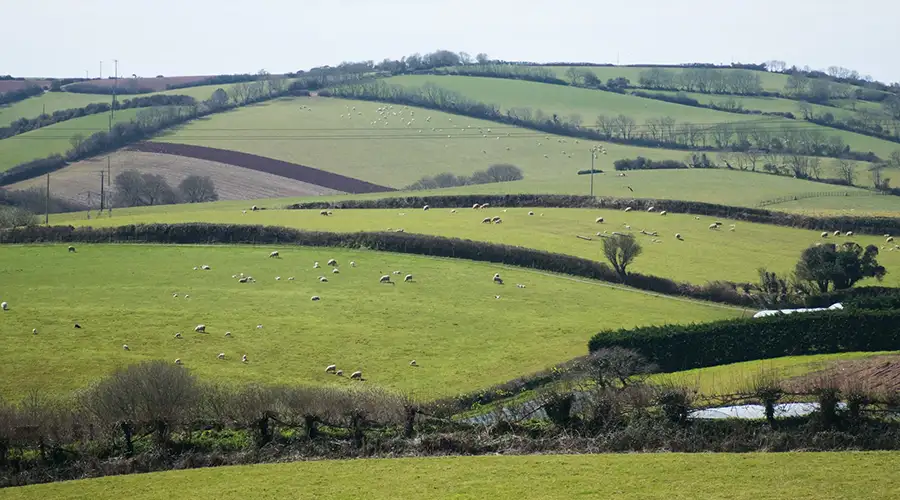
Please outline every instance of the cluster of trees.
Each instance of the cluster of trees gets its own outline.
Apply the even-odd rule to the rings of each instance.
[[[38,188],[32,188],[21,190],[9,190],[0,188],[0,207],[17,207],[35,213],[41,213],[47,210],[53,213],[72,212],[84,209],[84,205],[67,200],[62,199],[51,196],[50,200],[46,199],[46,191]]]
[[[679,70],[672,70],[661,68],[652,68],[641,72],[639,80],[640,87],[661,90],[678,90],[692,92],[724,94],[755,95],[763,95],[763,89],[759,72],[748,70],[723,70],[708,68],[686,68]]]
[[[889,85],[875,80],[869,75],[860,75],[857,71],[839,66],[829,66],[825,71],[815,70],[807,66],[800,68],[795,65],[788,67],[786,62],[779,60],[772,60],[765,63],[765,67],[768,71],[791,75],[800,75],[812,79],[822,79],[861,87],[861,90],[873,90],[879,92],[900,93],[900,82],[896,82]]]
[[[117,101],[112,106],[108,103],[92,103],[80,108],[72,108],[55,111],[51,114],[43,114],[34,118],[21,118],[14,121],[7,127],[0,127],[0,139],[2,139],[34,130],[60,122],[90,115],[108,112],[112,109],[124,109],[159,106],[194,106],[198,103],[193,97],[182,95],[163,95],[157,94],[149,96]]]
[[[900,97],[891,97],[881,102],[881,112],[868,109],[861,109],[841,119],[830,112],[818,113],[815,107],[805,101],[798,102],[798,112],[803,119],[823,126],[845,130],[876,137],[894,142],[900,142]]]
[[[162,175],[150,173],[141,173],[134,170],[128,170],[117,175],[114,181],[115,185],[114,204],[119,207],[149,206],[179,203],[195,203],[215,201],[219,199],[214,183],[210,177],[204,176],[191,175],[183,179],[175,190]]]
[[[30,85],[23,88],[6,92],[0,93],[0,105],[6,105],[27,99],[27,98],[42,94],[43,90],[38,85]]]
[[[291,76],[297,76],[338,74],[366,74],[376,72],[386,72],[392,74],[397,74],[420,71],[425,71],[454,66],[477,64],[483,65],[491,62],[487,54],[481,53],[474,56],[466,52],[455,52],[447,50],[439,50],[424,54],[415,53],[411,55],[397,59],[387,58],[378,63],[372,60],[353,62],[344,62],[336,66],[325,66],[312,68],[308,71],[299,71]]]
[[[615,170],[619,171],[628,170],[644,170],[667,169],[685,169],[690,167],[685,163],[673,160],[654,161],[640,156],[634,159],[623,158],[615,161],[614,166]]]
[[[36,225],[38,222],[37,218],[33,212],[21,207],[6,205],[0,205],[0,229],[23,227]]]
[[[513,165],[505,164],[498,164],[491,166],[485,170],[477,171],[470,176],[462,175],[458,176],[448,172],[443,173],[433,176],[426,176],[404,188],[406,190],[422,190],[446,188],[458,186],[506,182],[520,180],[524,178],[521,169]]]

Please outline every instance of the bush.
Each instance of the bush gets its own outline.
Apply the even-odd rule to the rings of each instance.
[[[673,169],[686,169],[690,167],[685,163],[673,160],[654,161],[640,156],[634,159],[619,159],[614,162],[614,167],[616,171],[631,170]]]
[[[30,85],[24,88],[7,92],[0,93],[0,105],[5,105],[14,103],[43,93],[43,90],[38,85]]]
[[[34,213],[22,208],[9,206],[0,206],[0,229],[5,228],[12,228],[32,226],[37,224],[37,218]]]
[[[439,174],[433,177],[426,176],[404,188],[406,190],[425,190],[445,188],[458,186],[504,182],[519,180],[524,178],[521,169],[513,165],[505,164],[491,165],[488,169],[481,171],[476,171],[470,176],[457,176],[451,173],[447,172]]]
[[[700,324],[655,326],[601,332],[593,336],[588,347],[591,352],[606,348],[618,347],[635,350],[665,371],[669,372],[755,360],[800,355],[862,351],[866,352],[900,350],[900,310],[878,311],[855,310],[851,311],[831,311],[782,315],[760,318],[744,318]]]

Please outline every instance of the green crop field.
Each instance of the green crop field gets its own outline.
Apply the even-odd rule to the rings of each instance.
[[[848,353],[785,357],[737,363],[664,374],[657,374],[650,377],[651,381],[657,383],[669,383],[694,389],[700,394],[710,396],[731,394],[751,390],[754,379],[761,375],[768,377],[773,375],[782,380],[803,375],[827,368],[832,362],[858,359],[887,354],[896,354],[896,352],[854,352]]]
[[[96,114],[62,122],[15,136],[0,140],[0,172],[7,170],[21,163],[45,157],[54,154],[63,154],[72,148],[71,139],[74,135],[79,134],[87,137],[96,132],[108,130],[109,114]],[[119,110],[115,116],[115,123],[129,121],[136,117],[139,109]]]
[[[672,96],[677,95],[682,95],[696,100],[703,105],[715,104],[721,106],[729,101],[733,101],[743,106],[743,109],[770,112],[792,113],[796,116],[802,116],[798,106],[799,102],[795,100],[776,97],[759,97],[735,95],[729,95],[707,94],[695,92],[653,91],[647,91],[648,93]],[[837,118],[843,119],[856,114],[851,110],[816,104],[809,104],[815,115],[818,116],[830,113]]]
[[[497,105],[503,110],[514,108],[530,108],[534,111],[541,109],[546,115],[557,114],[563,118],[579,116],[587,126],[594,126],[599,115],[613,117],[623,114],[635,120],[640,128],[646,120],[672,116],[678,123],[712,124],[725,123],[749,123],[754,127],[760,127],[777,134],[784,128],[819,131],[828,136],[840,136],[852,150],[862,152],[871,151],[883,158],[888,158],[891,152],[898,150],[898,144],[872,137],[785,118],[731,113],[671,103],[611,92],[517,80],[458,76],[411,75],[388,78],[384,81],[410,87],[419,87],[427,83],[432,83],[477,101]]]
[[[403,228],[407,233],[422,233],[515,245],[602,260],[602,239],[595,236],[597,232],[607,231],[630,232],[638,236],[644,250],[630,269],[635,272],[657,275],[698,284],[719,280],[742,282],[758,282],[757,268],[764,267],[784,275],[790,273],[805,248],[822,241],[820,232],[722,219],[723,228],[709,231],[708,226],[716,219],[704,216],[697,220],[692,215],[670,214],[664,217],[654,213],[599,210],[534,208],[535,216],[528,216],[529,208],[497,209],[482,211],[462,209],[453,215],[448,209],[418,210],[338,210],[333,217],[322,217],[317,210],[268,210],[244,214],[237,208],[227,209],[210,204],[207,211],[190,205],[181,213],[176,207],[154,210],[115,211],[112,218],[85,220],[83,214],[58,215],[51,219],[51,223],[96,226],[116,226],[137,223],[215,222],[272,225],[340,232],[375,231]],[[900,284],[900,251],[889,251],[887,246],[878,257],[889,272],[883,283],[893,286]],[[885,245],[884,237],[856,235],[851,240],[864,246],[868,244]],[[502,216],[503,225],[481,224],[483,217]],[[658,233],[662,243],[652,243],[653,237],[640,234],[641,229]],[[828,241],[847,241],[846,237],[829,237]],[[605,224],[594,223],[597,216],[605,217]],[[580,240],[577,235],[592,237],[593,241]],[[732,223],[736,224],[734,233],[727,228]],[[685,241],[673,238],[679,232]],[[875,279],[863,283],[876,284]]]
[[[334,362],[347,373],[362,369],[368,384],[404,391],[425,398],[472,390],[533,372],[585,353],[588,338],[599,329],[623,326],[712,320],[740,315],[739,309],[663,297],[514,268],[467,261],[326,248],[281,247],[279,259],[267,258],[272,248],[238,246],[79,245],[77,253],[68,253],[65,246],[0,246],[0,278],[9,310],[1,313],[0,362],[5,366],[0,395],[16,399],[35,389],[56,394],[77,389],[120,366],[150,359],[183,360],[185,366],[207,380],[300,384],[347,384],[347,379],[324,374],[324,367]],[[241,284],[231,276],[240,273],[252,275],[258,283]],[[379,278],[396,270],[395,285],[379,283]],[[337,258],[341,272],[334,275],[325,262]],[[495,285],[490,277],[500,271],[507,285]],[[192,331],[197,324],[206,324],[206,335]],[[415,275],[412,283],[402,282],[406,273]],[[210,271],[192,269],[202,265],[212,266]],[[419,368],[409,367],[410,359],[417,359]],[[249,356],[249,364],[239,362],[244,353]],[[227,355],[223,362],[216,357],[221,351]],[[317,260],[324,268],[312,268]]]
[[[342,498],[389,499],[407,498],[450,499],[642,499],[676,500],[699,499],[760,500],[775,499],[810,500],[823,498],[842,500],[861,498],[887,499],[896,497],[896,482],[891,480],[900,464],[900,453],[880,452],[853,452],[805,453],[687,454],[664,453],[656,454],[500,456],[343,460],[209,468],[71,481],[0,490],[0,499],[34,499],[59,498],[100,500],[126,498],[137,500],[188,496],[193,499],[303,499]]]

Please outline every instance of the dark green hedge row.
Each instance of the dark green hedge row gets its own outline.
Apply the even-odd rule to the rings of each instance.
[[[699,324],[654,326],[600,332],[591,339],[588,346],[591,352],[610,347],[621,347],[636,350],[658,365],[662,371],[670,372],[739,362],[788,356],[862,351],[866,352],[896,350],[900,348],[900,310],[846,310],[809,313],[800,313],[762,318],[744,318]]]
[[[535,269],[616,283],[623,283],[607,264],[578,257],[513,246],[453,238],[402,233],[369,232],[347,233],[313,232],[270,226],[187,223],[170,225],[164,224],[130,225],[111,228],[75,228],[71,226],[38,226],[0,231],[0,243],[13,244],[48,242],[67,242],[105,243],[120,242],[184,244],[294,244],[306,246],[342,247],[483,261]],[[670,279],[632,273],[623,284],[640,289],[668,295],[677,295],[738,305],[751,305],[750,297],[739,292],[734,284],[723,282],[713,282],[702,286],[676,282]]]
[[[593,208],[604,209],[622,209],[629,207],[645,210],[652,206],[673,213],[695,214],[804,229],[853,231],[862,234],[900,234],[900,217],[844,216],[819,217],[766,210],[690,201],[672,200],[611,198],[612,197],[594,198],[588,196],[532,194],[516,194],[512,195],[450,195],[397,197],[361,200],[351,200],[328,202],[312,202],[289,205],[286,209],[405,209],[420,208],[427,204],[432,208],[467,208],[476,203],[499,207]]]

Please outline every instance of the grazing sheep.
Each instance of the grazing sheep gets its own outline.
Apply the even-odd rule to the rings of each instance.
[[[393,271],[392,274],[396,275],[400,275],[401,273],[401,271],[397,270],[398,271]]]
[[[355,380],[362,380],[362,372],[360,371],[355,371],[350,375],[350,379]]]
[[[232,335],[233,334],[229,331],[226,331],[224,335],[226,337],[230,338]]]
[[[251,211],[256,211],[260,209],[255,205],[254,204],[251,208]]]
[[[219,353],[217,356],[218,359],[220,360],[224,360],[225,358],[225,353]]]
[[[649,208],[648,206],[647,212],[652,212],[656,209],[655,208],[654,206],[650,206]]]
[[[333,274],[338,274],[340,272],[339,269],[335,268],[332,271]]]
[[[246,214],[248,212],[246,210],[242,210],[242,214]]]
[[[289,277],[288,279],[289,281],[293,281],[296,279],[293,277]]]
[[[239,281],[239,283],[246,283],[248,282],[248,278],[244,277],[245,278],[241,278],[237,281]]]
[[[248,363],[248,358],[246,354],[242,355],[242,363]]]
[[[328,282],[328,279],[326,277],[322,276],[320,278],[319,276],[319,281],[322,282]]]
[[[352,261],[349,263],[350,267],[356,267],[356,265],[355,261]]]
[[[483,224],[488,223],[486,224],[490,224],[492,221],[492,219],[491,218],[484,218],[482,221]]]
[[[626,224],[625,226],[624,226],[626,230],[631,230],[632,228],[631,226]]]
[[[604,218],[602,217],[597,217],[595,221],[596,223],[600,224],[604,223]]]
[[[666,216],[667,215],[667,211],[664,210],[660,212],[661,217],[662,216]]]
[[[68,252],[73,253],[77,252],[76,251],[75,247],[73,246],[68,246]]]
[[[206,326],[204,325],[206,324],[200,324],[195,327],[194,331],[198,333],[205,333]]]
[[[411,360],[409,364],[414,367],[418,366],[416,360]]]
[[[499,216],[495,216],[491,218],[491,222],[495,222],[499,220],[500,220],[500,218]]]
[[[423,210],[424,211],[426,211],[430,209],[429,205],[424,205]]]
[[[280,281],[281,279],[281,277],[280,276],[276,276],[275,279],[276,281]]]
[[[337,370],[335,373],[336,376],[342,377],[343,375],[343,370]]]
[[[495,223],[493,224],[500,224],[502,223],[502,219],[499,219],[499,218],[493,222]]]
[[[177,293],[173,293],[173,298],[177,298],[178,296],[178,294]]]
[[[380,283],[392,283],[390,275],[385,275],[380,278]]]
[[[841,235],[841,231],[836,230],[831,234],[836,237]]]
[[[516,287],[519,288],[525,288],[525,285],[523,284],[517,284]]]
[[[185,299],[189,299],[190,295],[186,294],[184,297]]]
[[[493,282],[499,284],[503,285],[503,281],[499,273],[496,273],[493,277]]]
[[[849,237],[853,236],[853,232],[851,231],[849,231],[845,233],[847,237]]]
[[[334,259],[330,259],[327,261],[327,265],[332,266],[337,266],[337,261]]]
[[[529,211],[528,214],[529,216],[533,216],[534,214],[534,212],[533,211]]]
[[[182,360],[180,358],[176,358],[174,362],[177,365],[182,365]]]
[[[490,207],[488,203],[483,203],[485,204],[481,204],[480,208],[483,209]]]
[[[713,230],[718,229],[719,226],[716,224],[714,223],[709,225],[709,229]]]
[[[180,339],[182,338],[182,334],[179,332],[177,332],[174,336],[175,339]]]
[[[699,216],[695,216],[695,220],[700,220],[700,217]]]
[[[256,328],[258,329],[262,329],[263,327],[263,325],[262,324],[258,324]]]
[[[334,373],[336,370],[336,365],[332,364],[333,365],[328,365],[325,370],[326,373]]]
[[[5,302],[0,303],[0,309],[7,311],[9,307],[8,303],[4,301]]]
[[[37,335],[38,333],[37,329],[33,329],[32,331],[33,335]]]
[[[451,209],[450,213],[453,214],[457,213],[457,210],[455,209]]]
[[[683,241],[683,238],[681,234],[680,233],[676,233],[675,236],[677,240]]]
[[[201,268],[203,270],[209,270],[211,269],[209,265],[202,265]]]
[[[476,203],[474,203],[472,208],[476,210],[480,208],[480,205]]]
[[[819,235],[823,238],[827,238],[829,235],[829,233],[827,232],[823,232]]]
[[[632,207],[626,207],[624,211],[626,212],[630,212],[632,209]]]
[[[123,344],[122,348],[124,349],[122,350],[128,351],[130,350],[129,346],[127,344]]]
[[[413,280],[413,275],[411,274],[407,274],[404,279],[404,282],[412,282]]]
[[[889,243],[894,241],[894,238],[892,237],[888,237],[885,241]]]
[[[315,268],[313,269],[318,269],[320,266],[318,262],[315,262],[313,267]]]
[[[74,328],[79,329],[81,329],[82,328],[80,324],[76,323],[74,324]]]
[[[269,256],[271,258],[279,258],[280,256],[278,251],[272,251]]]
[[[193,267],[193,270],[196,270],[194,271],[198,270],[198,267],[194,266],[196,267]]]
[[[312,296],[311,299],[311,301],[319,301],[320,299],[320,297],[318,296]]]
[[[495,299],[499,300],[501,297],[500,295],[496,295],[495,298]]]
[[[326,210],[321,210],[320,213],[320,215],[324,216],[328,216],[328,211]]]

